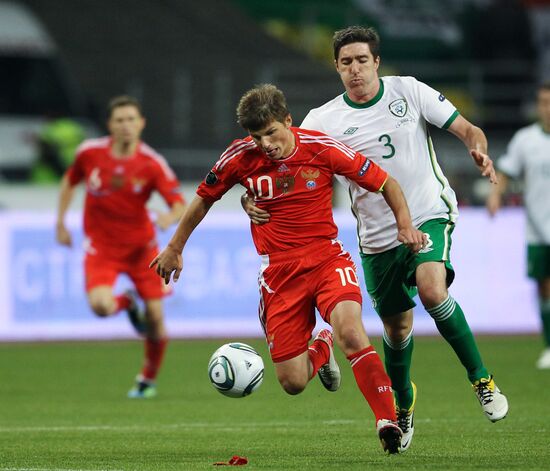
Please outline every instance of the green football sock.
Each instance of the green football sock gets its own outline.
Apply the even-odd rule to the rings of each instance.
[[[456,301],[449,295],[447,299],[438,306],[426,310],[435,321],[437,328],[446,341],[450,344],[461,362],[467,371],[468,378],[472,384],[482,378],[488,378],[489,374],[483,363],[473,335],[465,318],[463,311]]]
[[[540,312],[543,332],[542,333],[546,348],[550,348],[550,299],[540,299]]]
[[[393,343],[384,330],[383,343],[385,359],[385,365],[388,375],[392,382],[392,387],[394,391],[399,408],[408,409],[411,407],[413,400],[413,391],[410,378],[410,369],[413,349],[414,345],[412,331],[409,334],[401,343]]]

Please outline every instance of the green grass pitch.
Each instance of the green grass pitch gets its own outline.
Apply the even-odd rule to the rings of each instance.
[[[484,416],[461,367],[448,347],[440,338],[416,337],[413,376],[419,391],[413,445],[405,455],[385,456],[376,437],[372,413],[357,390],[349,364],[339,355],[343,378],[341,391],[329,394],[315,378],[305,392],[297,396],[286,396],[276,381],[265,344],[262,340],[232,339],[252,344],[262,355],[266,364],[265,382],[252,396],[241,399],[226,398],[214,390],[207,378],[207,363],[211,354],[224,340],[175,340],[170,343],[164,367],[158,382],[159,397],[149,400],[129,400],[125,396],[141,363],[141,342],[106,342],[23,344],[0,344],[0,471],[183,470],[219,469],[212,463],[229,460],[233,455],[247,456],[249,464],[241,469],[263,470],[474,469],[502,470],[550,469],[550,371],[536,371],[534,364],[541,347],[540,338],[533,336],[511,337],[478,337],[480,349],[499,386],[509,398],[510,412],[505,420],[492,425]],[[375,346],[381,351],[380,339],[374,339]]]

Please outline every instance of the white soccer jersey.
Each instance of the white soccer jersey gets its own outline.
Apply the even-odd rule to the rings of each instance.
[[[518,130],[508,145],[507,152],[497,161],[497,168],[507,175],[513,178],[523,177],[525,181],[524,197],[527,216],[527,241],[531,244],[550,244],[550,134],[544,132],[540,124],[534,124]]]
[[[414,225],[418,227],[429,219],[444,218],[455,221],[458,216],[456,196],[438,163],[426,126],[427,121],[438,127],[447,129],[458,115],[456,108],[440,93],[412,77],[387,76],[380,79],[380,90],[372,100],[363,104],[352,103],[345,92],[317,109],[310,110],[300,127],[321,131],[341,141],[372,159],[398,181],[402,188],[409,207]],[[360,250],[364,253],[379,253],[397,246],[397,228],[394,216],[381,194],[366,191],[347,179],[337,178],[349,188],[353,211],[357,219]]]

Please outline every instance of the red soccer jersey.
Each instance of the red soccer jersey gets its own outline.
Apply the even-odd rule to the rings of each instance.
[[[111,245],[148,244],[155,237],[155,230],[146,208],[146,204],[153,191],[157,190],[169,205],[184,201],[179,189],[179,181],[168,165],[165,159],[144,143],[140,142],[134,155],[123,159],[115,158],[111,152],[111,138],[106,137],[84,141],[78,149],[75,161],[67,171],[70,184],[74,185],[84,180],[86,184],[86,195],[84,213],[84,233],[94,241]]]
[[[332,214],[332,176],[338,174],[350,178],[369,191],[379,191],[387,179],[387,173],[369,159],[336,140],[319,132],[292,127],[296,145],[291,155],[279,160],[270,160],[256,145],[251,137],[234,141],[221,156],[207,177],[198,187],[197,194],[208,201],[215,201],[237,183],[243,185],[254,197],[257,206],[271,213],[271,220],[265,225],[251,225],[253,239],[259,254],[268,254],[304,246],[315,240],[337,238],[337,230]]]

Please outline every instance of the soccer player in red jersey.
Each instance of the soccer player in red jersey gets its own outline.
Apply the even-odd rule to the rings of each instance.
[[[84,141],[77,151],[76,159],[64,176],[61,184],[56,231],[57,240],[61,245],[72,246],[71,235],[64,224],[64,217],[73,198],[75,185],[84,182],[87,188],[84,211],[85,255],[84,265],[88,303],[95,314],[101,317],[109,317],[125,309],[135,329],[145,337],[144,366],[128,396],[132,398],[148,398],[156,395],[155,380],[162,361],[167,342],[167,336],[164,320],[162,301],[167,292],[161,280],[147,268],[147,264],[158,252],[154,226],[145,205],[154,191],[158,191],[171,209],[167,212],[158,214],[156,225],[163,230],[179,220],[185,209],[185,202],[179,190],[179,181],[164,159],[140,139],[146,123],[139,102],[132,97],[121,96],[111,99],[107,125],[111,136]],[[128,274],[145,306],[144,312],[138,307],[136,293],[132,290],[115,296],[113,289],[117,276],[123,273]]]
[[[238,123],[251,134],[248,138],[235,140],[223,154],[197,190],[197,195],[184,215],[168,245],[150,264],[168,284],[173,272],[174,282],[179,278],[183,265],[181,254],[189,236],[215,202],[235,184],[242,184],[254,197],[257,205],[269,210],[272,219],[265,225],[251,225],[254,243],[262,259],[259,280],[261,294],[259,314],[279,382],[288,394],[299,394],[317,373],[326,389],[335,391],[340,385],[340,370],[334,358],[332,332],[322,329],[309,347],[308,344],[315,326],[315,307],[326,322],[332,326],[336,342],[350,361],[358,386],[374,413],[378,435],[386,453],[397,453],[402,431],[397,427],[391,384],[378,355],[370,344],[361,319],[361,294],[354,263],[337,238],[337,229],[332,216],[332,177],[336,174],[344,175],[370,191],[381,192],[395,215],[399,228],[399,239],[417,251],[423,246],[423,235],[412,226],[408,208],[397,182],[369,159],[322,133],[291,127],[292,122],[283,93],[272,85],[261,85],[249,91],[242,97],[237,109]]]

